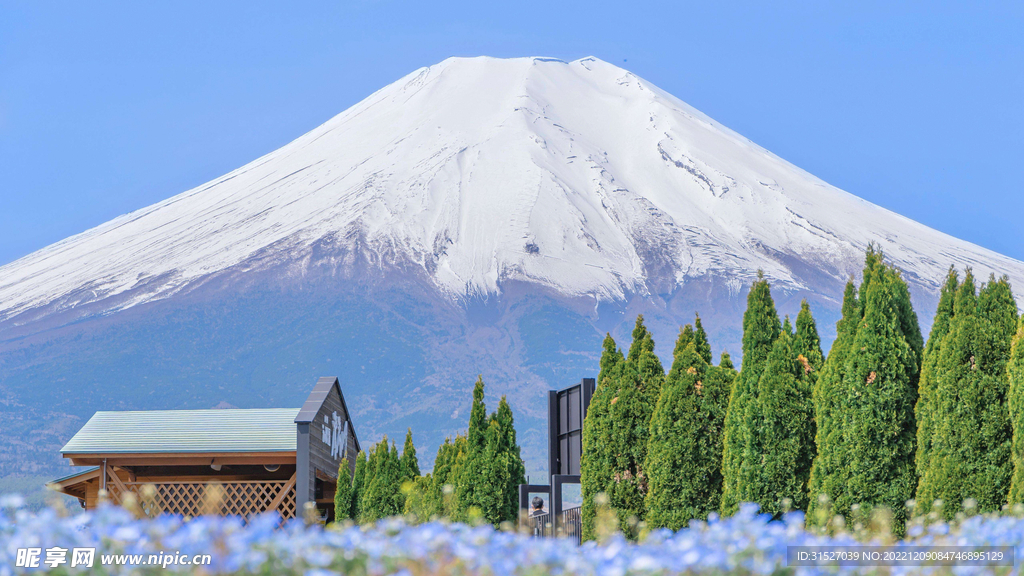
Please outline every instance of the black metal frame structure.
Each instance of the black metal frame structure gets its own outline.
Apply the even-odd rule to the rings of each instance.
[[[563,533],[569,535],[568,526],[562,526],[563,521],[562,496],[562,486],[567,483],[574,484],[580,484],[580,475],[570,475],[556,474],[551,476],[551,502],[550,506],[552,517],[552,534],[559,535]],[[575,526],[575,535],[578,540],[580,536],[580,526]]]
[[[549,448],[549,485],[520,485],[519,499],[521,510],[529,511],[529,495],[533,493],[547,493],[549,497],[551,535],[564,534],[580,539],[579,513],[566,514],[562,507],[563,484],[580,484],[580,463],[582,452],[582,428],[596,385],[595,378],[584,378],[578,383],[561,390],[549,390],[548,399]],[[570,525],[562,526],[568,518]],[[547,535],[543,529],[538,535]]]
[[[585,416],[595,389],[595,379],[584,378],[579,383],[561,390],[549,391],[548,401],[549,441],[549,474],[580,475],[579,467],[582,448],[582,429]]]

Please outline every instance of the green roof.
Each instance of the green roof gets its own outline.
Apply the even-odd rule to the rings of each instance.
[[[218,409],[196,410],[114,411],[98,411],[71,439],[60,451],[65,454],[124,453],[266,452],[296,450],[296,425],[294,421],[299,412],[299,408],[289,409]]]
[[[90,473],[99,469],[99,466],[91,466],[80,469],[65,476],[56,479],[51,481],[50,483],[57,483],[77,477],[86,474]]]

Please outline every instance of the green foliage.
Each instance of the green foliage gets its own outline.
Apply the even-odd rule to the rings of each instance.
[[[710,367],[706,360],[711,354],[700,324],[695,331],[689,325],[681,331],[675,349],[673,364],[662,388],[652,419],[645,469],[649,471],[649,488],[645,498],[647,524],[651,527],[664,527],[676,530],[686,526],[692,518],[706,519],[709,513],[717,509],[721,498],[721,457],[724,422],[732,378],[728,369]]]
[[[353,477],[351,499],[351,503],[348,517],[354,519],[360,518],[360,508],[362,501],[362,496],[365,492],[366,474],[368,463],[367,454],[363,451],[359,451],[356,460],[355,472]]]
[[[793,347],[797,355],[797,359],[801,364],[805,374],[810,380],[813,389],[825,361],[824,355],[821,348],[820,338],[815,321],[808,303],[805,299],[801,304],[801,308],[796,321],[796,332]]]
[[[727,351],[723,351],[720,356],[719,367],[729,370],[735,371],[735,369],[731,359],[731,357]]]
[[[347,458],[343,458],[339,466],[337,478],[337,486],[334,497],[335,513],[335,521],[339,522],[346,519],[351,519],[351,506],[353,494],[353,488],[351,471]]]
[[[1011,456],[1013,468],[1010,490],[1008,496],[1008,503],[1013,504],[1024,503],[1024,315],[1019,320],[1017,332],[1014,337],[1007,371],[1009,380],[1008,406],[1013,431]]]
[[[644,324],[642,316],[638,316],[633,332],[634,339],[625,360],[621,360],[613,341],[606,337],[602,359],[601,381],[589,408],[583,431],[583,451],[581,463],[581,478],[583,497],[583,537],[590,540],[596,536],[595,520],[597,509],[594,498],[603,491],[608,496],[610,505],[617,515],[620,527],[628,537],[636,537],[638,522],[643,520],[645,512],[644,500],[647,490],[647,478],[644,470],[649,434],[650,420],[665,377],[661,362],[654,353],[654,340]]]
[[[921,374],[919,382],[919,398],[914,410],[918,428],[917,436],[916,469],[919,479],[923,479],[925,472],[928,468],[932,450],[931,442],[933,433],[933,415],[935,411],[935,396],[937,385],[937,373],[942,341],[949,332],[954,313],[954,302],[959,283],[957,271],[951,266],[941,291],[938,305],[923,357]]]
[[[460,459],[457,460],[458,474],[451,479],[455,490],[456,502],[454,520],[467,520],[471,509],[481,510],[483,502],[487,497],[488,486],[483,485],[479,480],[486,477],[487,463],[485,459],[488,425],[486,407],[484,403],[484,384],[479,376],[474,388],[467,437],[467,446]]]
[[[446,437],[444,444],[439,447],[434,467],[426,505],[431,517],[436,516],[440,517],[455,518],[459,516],[459,505],[455,493],[455,486],[466,459],[467,443],[465,435],[457,435],[454,441]]]
[[[449,493],[452,489],[450,476],[458,451],[456,444],[448,436],[439,447],[435,457],[433,473],[427,475],[430,479],[423,497],[422,514],[427,518],[441,517],[445,515],[445,487],[448,487]]]
[[[770,291],[769,285],[760,271],[758,278],[753,284],[747,298],[747,309],[744,315],[743,330],[743,361],[741,371],[732,390],[726,417],[723,456],[723,491],[721,509],[723,514],[731,514],[737,511],[739,503],[751,499],[747,489],[750,477],[761,463],[749,460],[748,456],[757,452],[758,432],[762,424],[758,419],[757,400],[758,385],[769,354],[782,329]]]
[[[677,338],[673,351],[673,359],[674,359],[684,352],[687,347],[694,344],[694,330],[692,325],[688,324],[680,328],[680,332]]]
[[[417,514],[427,517],[444,516],[457,521],[467,521],[479,518],[495,525],[516,519],[518,515],[518,485],[525,483],[525,468],[516,439],[513,412],[503,396],[496,412],[488,417],[484,403],[484,383],[479,377],[474,390],[469,429],[466,436],[457,436],[453,442],[449,438],[439,447],[431,482],[424,485],[424,497],[416,504],[420,509]]]
[[[599,387],[604,383],[606,379],[612,376],[617,366],[624,361],[624,356],[610,335],[606,332],[606,336],[603,342],[603,349],[600,361],[600,370],[597,382],[597,387]]]
[[[610,481],[604,491],[608,494],[610,506],[615,510],[621,529],[627,537],[634,538],[638,535],[638,522],[644,520],[645,510],[644,500],[647,490],[647,480],[644,464],[646,459],[651,417],[659,395],[665,375],[659,359],[654,353],[654,340],[644,325],[642,316],[638,316],[633,334],[642,339],[631,344],[630,353],[619,374],[618,383],[618,394],[610,400],[609,412],[611,425],[610,436],[610,447],[612,452]]]
[[[595,392],[592,398],[583,425],[581,463],[581,491],[583,500],[581,509],[582,535],[585,540],[596,539],[597,495],[607,490],[610,482],[612,465],[614,454],[611,442],[611,400],[617,397],[619,375],[626,360],[610,335],[606,335],[603,344],[603,350],[600,362],[600,371]]]
[[[484,464],[484,474],[473,481],[477,484],[475,492],[477,500],[471,504],[479,509],[482,519],[496,526],[505,521],[515,521],[518,516],[518,485],[525,483],[525,469],[516,440],[513,415],[507,400],[502,396],[497,410],[489,419],[485,450],[478,457]]]
[[[815,427],[811,394],[813,369],[802,352],[796,349],[797,337],[784,328],[767,359],[764,370],[758,383],[756,402],[754,407],[760,427],[755,434],[757,442],[749,444],[744,459],[752,464],[750,474],[745,477],[744,495],[746,500],[758,503],[763,511],[778,517],[789,507],[807,510],[807,484],[815,451],[814,441]]]
[[[962,502],[969,498],[974,499],[978,512],[998,511],[1005,502],[1012,471],[1010,452],[1012,432],[1007,401],[1009,386],[1006,369],[1010,355],[1013,330],[1017,323],[1017,309],[1007,280],[991,278],[977,295],[973,274],[968,270],[955,295],[953,316],[938,348],[938,360],[934,371],[935,385],[932,389],[929,445],[930,455],[925,461],[918,489],[918,501],[922,511],[927,512],[935,499],[948,503],[942,510],[947,519],[952,519]]]
[[[425,476],[419,476],[411,480],[405,480],[402,485],[402,490],[405,500],[403,512],[415,522],[420,523],[427,522],[439,516],[430,498],[430,493],[434,482],[430,473]]]
[[[500,487],[502,497],[499,501],[501,507],[496,515],[489,517],[496,524],[505,521],[516,521],[518,517],[518,485],[526,483],[525,468],[517,438],[514,422],[514,415],[505,397],[503,395],[493,421],[497,424],[493,440],[489,439],[488,446],[489,460],[493,476],[503,478]]]
[[[837,336],[813,389],[812,398],[817,428],[815,440],[817,454],[812,465],[809,491],[808,522],[824,525],[832,518],[831,511],[825,503],[834,503],[842,509],[849,509],[850,504],[845,499],[845,486],[848,477],[842,437],[841,399],[842,383],[846,368],[846,363],[861,317],[861,309],[854,283],[850,280],[845,287],[841,318],[836,325]]]
[[[474,386],[473,399],[471,407],[470,418],[467,435],[467,440],[472,450],[480,450],[484,448],[486,441],[487,419],[486,407],[484,403],[484,384],[481,375],[478,379]]]
[[[842,435],[839,452],[846,462],[844,495],[840,498],[836,511],[849,516],[848,502],[870,508],[884,506],[892,510],[894,531],[901,534],[906,517],[905,503],[913,497],[916,483],[915,457],[916,425],[914,414],[922,349],[920,333],[909,299],[909,291],[897,270],[885,264],[880,252],[869,250],[865,272],[865,286],[860,287],[863,316],[848,354],[839,397]]]
[[[401,477],[405,480],[414,480],[420,476],[420,469],[418,464],[417,453],[413,441],[411,428],[408,428],[400,461]]]
[[[401,473],[397,447],[392,444],[389,450],[387,436],[374,446],[368,464],[364,492],[361,498],[359,521],[363,523],[373,522],[380,519],[400,514],[404,507],[404,499],[401,489]]]
[[[707,335],[703,327],[699,314],[695,317],[694,330],[694,344],[698,354],[706,364],[710,365],[712,362],[712,354]]]
[[[638,315],[631,335],[632,339],[626,360],[635,365],[639,360],[640,355],[645,348],[650,335],[643,321],[643,315]]]
[[[850,282],[844,295],[843,316],[837,325],[837,336],[815,388],[814,403],[818,430],[816,439],[818,452],[812,470],[810,485],[809,521],[826,526],[835,513],[850,519],[854,504],[864,509],[886,508],[891,510],[894,531],[902,532],[906,518],[905,503],[913,497],[916,484],[916,429],[915,407],[924,344],[910,300],[909,290],[897,270],[885,263],[882,252],[872,245],[866,253],[863,281],[857,293]]]

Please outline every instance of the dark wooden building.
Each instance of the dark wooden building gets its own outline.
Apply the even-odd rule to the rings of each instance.
[[[61,450],[63,456],[84,469],[50,483],[56,490],[78,498],[85,509],[95,508],[103,492],[112,502],[121,503],[130,492],[147,512],[195,516],[206,513],[247,517],[257,513],[276,510],[286,519],[301,515],[307,502],[313,503],[322,517],[333,521],[333,499],[341,459],[348,458],[350,476],[360,446],[337,378],[320,378],[302,408],[125,411],[121,412],[97,412]]]

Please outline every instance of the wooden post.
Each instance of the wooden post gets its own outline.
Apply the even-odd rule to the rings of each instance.
[[[128,491],[127,487],[124,484],[121,480],[116,474],[116,470],[111,466],[108,470],[111,479],[115,487],[119,492],[117,499],[118,503],[120,503],[125,495]]]
[[[289,490],[296,486],[297,472],[290,477],[290,478],[279,493],[268,506],[267,511],[273,510],[277,510],[287,495]],[[298,514],[298,510],[295,512]]]

